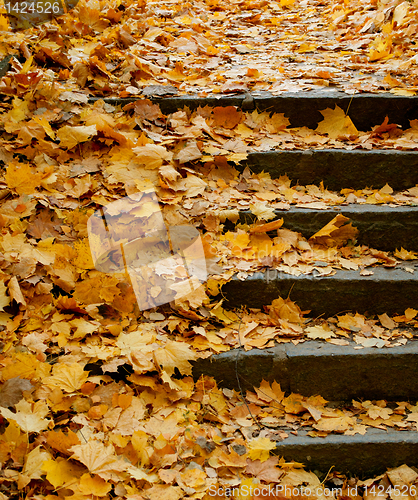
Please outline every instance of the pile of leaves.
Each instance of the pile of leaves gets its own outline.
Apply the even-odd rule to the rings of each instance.
[[[209,0],[196,2],[168,1],[91,1],[79,1],[75,9],[55,21],[21,32],[4,33],[0,53],[5,56],[13,53],[26,59],[33,57],[46,79],[68,90],[81,88],[98,95],[130,96],[149,92],[159,95],[194,92],[211,93],[227,92],[268,91],[274,94],[332,87],[350,93],[388,90],[398,95],[414,95],[417,89],[416,73],[417,49],[413,42],[417,29],[418,7],[415,1],[389,0],[341,0],[331,3],[319,1],[293,0],[268,1],[262,0],[223,1]],[[4,15],[0,19],[0,30],[8,32],[10,18]],[[34,78],[29,71],[28,78]],[[9,86],[5,81],[4,90]]]

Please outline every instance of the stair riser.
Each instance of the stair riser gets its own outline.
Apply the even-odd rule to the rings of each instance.
[[[403,346],[397,346],[389,349],[361,348],[353,342],[348,346],[340,346],[318,341],[308,341],[295,346],[291,343],[282,344],[264,350],[254,349],[246,352],[242,350],[234,350],[196,361],[193,368],[193,375],[197,380],[201,374],[213,376],[221,386],[238,390],[236,363],[241,387],[244,391],[251,390],[259,385],[262,380],[278,381],[285,393],[297,393],[307,397],[319,394],[329,401],[351,401],[352,399],[389,400],[397,401],[408,400],[415,402],[418,398],[418,341],[411,341]]]
[[[403,313],[407,307],[418,308],[418,271],[413,274],[399,269],[369,268],[375,273],[371,276],[360,276],[359,271],[344,271],[338,270],[335,275],[323,277],[308,275],[294,276],[269,269],[268,273],[256,273],[243,281],[234,278],[223,286],[222,294],[225,299],[225,304],[228,308],[239,307],[243,305],[254,308],[261,308],[280,296],[284,298],[289,296],[303,310],[310,310],[310,316],[315,317],[323,315],[329,316],[350,311],[362,313],[379,314],[386,313],[390,314]]]
[[[409,250],[418,250],[418,207],[399,207],[395,208],[382,206],[364,205],[353,205],[349,206],[334,207],[330,210],[317,210],[292,207],[286,211],[276,210],[277,218],[283,218],[285,228],[301,233],[305,238],[309,238],[327,224],[339,214],[346,216],[359,231],[357,239],[357,244],[388,251],[403,247]],[[240,211],[239,223],[250,224],[258,219],[249,211]],[[225,230],[232,230],[235,226],[227,220]]]
[[[405,464],[412,466],[418,466],[418,433],[411,431],[407,432],[401,431],[383,431],[370,433],[369,431],[364,435],[345,436],[341,435],[330,435],[325,438],[314,438],[299,436],[291,436],[278,444],[275,453],[290,461],[302,462],[310,470],[315,470],[325,473],[331,469],[352,475],[368,478],[386,472],[388,468],[393,468]]]
[[[418,182],[418,151],[408,151],[386,150],[367,151],[355,150],[351,151],[337,150],[282,151],[248,153],[248,158],[235,167],[242,172],[247,166],[255,173],[268,172],[272,178],[278,178],[283,175],[287,175],[293,182],[302,185],[319,184],[323,182],[325,188],[338,191],[344,188],[358,189],[371,188],[380,189],[387,183],[396,191],[404,190],[415,186]]]

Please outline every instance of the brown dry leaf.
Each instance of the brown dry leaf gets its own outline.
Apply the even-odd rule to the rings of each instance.
[[[397,323],[390,318],[386,313],[383,314],[378,316],[379,320],[383,327],[390,329],[390,330],[396,327],[397,327]]]
[[[285,472],[277,468],[279,460],[278,457],[271,457],[264,462],[259,460],[253,461],[249,461],[246,468],[246,473],[253,475],[261,481],[279,483]]]
[[[174,157],[174,159],[178,160],[180,164],[192,161],[201,158],[202,154],[195,140],[191,140],[186,143],[185,147],[180,150]]]
[[[146,495],[149,500],[178,500],[184,496],[182,490],[179,486],[161,485],[155,485],[145,491]]]
[[[4,382],[0,389],[0,406],[5,408],[12,407],[22,399],[23,395],[23,391],[30,391],[33,387],[32,383],[28,380],[18,377],[14,377]]]
[[[391,470],[387,472],[387,476],[388,476],[393,486],[399,489],[406,485],[411,486],[409,485],[414,484],[418,477],[417,472],[406,465],[401,466]]]
[[[61,429],[58,431],[49,431],[45,434],[48,446],[54,449],[67,456],[72,453],[68,450],[75,445],[80,444],[80,441],[76,434],[70,429],[66,435]]]
[[[237,110],[237,108],[233,106],[228,106],[226,107],[217,107],[213,108],[212,113],[212,124],[216,127],[223,127],[228,129],[232,129],[241,122],[242,116],[242,111]]]

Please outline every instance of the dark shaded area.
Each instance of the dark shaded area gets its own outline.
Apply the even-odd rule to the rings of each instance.
[[[107,375],[111,377],[113,381],[118,382],[122,381],[127,382],[128,377],[133,374],[133,369],[131,365],[126,364],[118,366],[117,372],[103,372],[102,367],[103,363],[102,361],[99,361],[86,364],[83,371],[90,371],[89,376],[94,376]]]
[[[241,172],[248,166],[255,174],[264,171],[269,172],[272,178],[278,178],[283,175],[287,175],[293,182],[301,185],[318,184],[323,181],[324,187],[333,190],[339,190],[343,188],[362,189],[367,187],[380,189],[387,183],[395,190],[402,190],[410,188],[418,184],[418,151],[378,150],[367,151],[359,149],[355,150],[316,150],[282,151],[250,153],[247,159],[234,167]]]

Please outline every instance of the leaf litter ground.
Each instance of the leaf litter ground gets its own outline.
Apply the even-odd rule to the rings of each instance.
[[[296,91],[333,85],[348,92],[389,90],[402,96],[415,93],[415,47],[408,42],[415,29],[415,3],[311,5],[283,0],[279,3],[126,4],[122,7],[80,2],[76,10],[52,23],[22,33],[4,32],[3,52],[25,56],[26,64],[15,59],[0,85],[4,98],[1,116],[1,250],[0,319],[2,331],[2,367],[0,456],[3,467],[0,498],[18,498],[22,489],[34,500],[107,498],[111,495],[129,500],[169,498],[207,498],[210,485],[266,484],[321,485],[316,475],[270,454],[275,442],[292,432],[324,437],[327,433],[363,434],[368,427],[416,430],[418,409],[413,403],[357,402],[337,408],[322,398],[283,394],[278,383],[265,383],[245,396],[219,387],[209,378],[192,381],[190,361],[242,345],[247,349],[267,347],[276,341],[297,343],[316,338],[343,346],[352,337],[359,347],[402,345],[415,336],[417,310],[409,308],[395,316],[368,317],[352,313],[314,321],[288,298],[278,298],[260,311],[229,311],[219,301],[218,288],[238,272],[242,278],[268,265],[292,274],[331,273],[340,268],[372,273],[375,266],[405,266],[413,273],[416,254],[400,247],[394,254],[355,245],[356,231],[341,215],[308,240],[286,228],[273,212],[293,205],[324,209],[348,203],[417,205],[418,187],[395,193],[390,186],[333,192],[322,186],[296,186],[288,178],[272,179],[266,174],[239,173],[230,165],[244,160],[250,151],[311,148],[417,149],[417,119],[405,130],[386,121],[365,132],[358,132],[344,109],[326,109],[316,130],[292,128],[283,113],[244,113],[232,108],[185,110],[166,116],[147,99],[121,109],[102,102],[87,104],[88,93],[119,96],[136,95],[150,85],[174,85],[178,92]],[[212,278],[194,294],[152,311],[139,313],[129,278],[124,274],[103,274],[94,269],[87,241],[87,220],[96,208],[153,185],[170,224],[191,223],[202,230]],[[404,466],[363,484],[331,472],[327,477],[337,485],[412,485],[418,478],[416,471]],[[237,222],[240,210],[251,209],[258,222],[225,231],[225,221]],[[99,362],[104,374],[90,374],[85,365]],[[323,34],[306,29],[322,19]],[[117,369],[131,367],[123,381],[116,377]],[[264,61],[257,51],[268,40],[272,53],[263,50]]]

